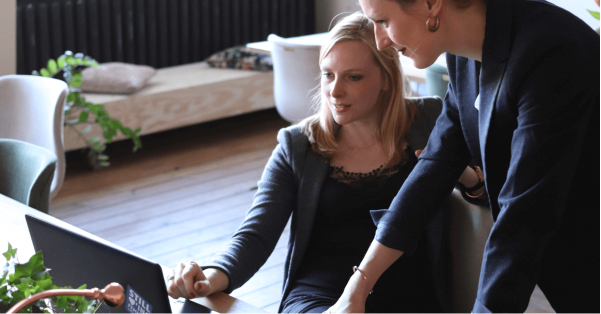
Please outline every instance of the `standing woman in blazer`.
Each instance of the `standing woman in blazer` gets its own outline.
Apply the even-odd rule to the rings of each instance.
[[[599,210],[598,193],[600,77],[599,35],[577,17],[543,0],[360,0],[363,11],[376,25],[376,38],[379,50],[393,47],[413,60],[418,69],[429,66],[446,51],[450,82],[443,109],[420,160],[386,213],[379,215],[376,235],[360,266],[362,273],[351,276],[342,296],[330,310],[360,312],[372,286],[390,264],[402,255],[413,251],[421,234],[440,203],[451,191],[458,177],[470,160],[474,160],[482,170],[494,224],[485,247],[477,295],[472,312],[522,312],[526,310],[532,291],[537,283],[556,312],[599,312]]]

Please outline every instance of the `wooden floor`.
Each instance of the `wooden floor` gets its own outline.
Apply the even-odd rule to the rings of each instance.
[[[111,143],[108,150],[112,165],[108,168],[95,172],[89,171],[81,160],[86,156],[73,151],[67,155],[67,175],[58,197],[51,202],[50,214],[134,252],[172,268],[179,262],[193,260],[200,262],[205,261],[223,247],[240,224],[252,202],[256,187],[264,166],[277,143],[276,136],[278,130],[288,125],[273,109],[261,112],[143,137],[143,149],[132,155],[130,142]],[[281,292],[283,272],[289,230],[287,227],[274,252],[267,262],[251,280],[232,295],[269,312],[277,312]],[[535,289],[528,312],[553,312],[540,290]]]

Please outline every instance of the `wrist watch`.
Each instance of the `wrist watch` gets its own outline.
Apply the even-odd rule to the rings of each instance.
[[[480,196],[485,192],[483,191],[477,195],[472,195],[472,193],[478,190],[484,186],[485,185],[484,180],[484,176],[479,166],[473,166],[472,168],[476,173],[478,177],[479,182],[474,186],[469,188],[465,187],[464,191],[467,196],[471,198],[476,198]]]

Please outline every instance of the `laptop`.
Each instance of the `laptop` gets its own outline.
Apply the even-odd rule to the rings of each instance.
[[[203,305],[187,300],[183,302],[172,298],[168,296],[162,267],[157,263],[125,251],[117,246],[106,241],[101,242],[71,231],[30,215],[25,216],[35,251],[43,251],[44,265],[49,269],[55,285],[77,288],[84,284],[90,289],[96,287],[102,290],[108,283],[117,282],[123,286],[126,300],[120,307],[110,308],[103,302],[97,312],[108,313],[211,313],[212,311]]]

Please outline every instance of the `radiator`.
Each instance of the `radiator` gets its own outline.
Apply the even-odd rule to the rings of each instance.
[[[213,53],[236,45],[265,40],[271,32],[286,37],[315,33],[315,0],[17,0],[17,74],[28,74],[45,66],[49,58],[56,58],[66,50],[81,52],[94,58],[100,62],[116,61],[147,65],[159,68],[201,61]]]

